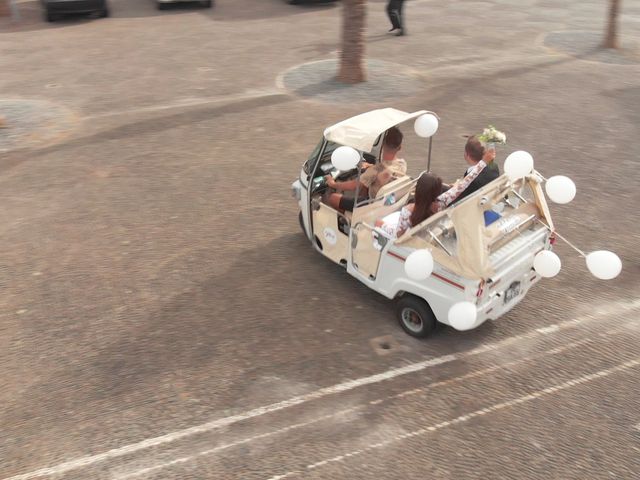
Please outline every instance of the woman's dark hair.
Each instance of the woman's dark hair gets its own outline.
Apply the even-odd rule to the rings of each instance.
[[[426,173],[421,175],[416,184],[415,199],[415,203],[411,218],[411,225],[416,226],[417,225],[429,217],[432,213],[431,206],[432,204],[442,192],[442,179],[439,177],[430,173]]]
[[[384,145],[395,150],[397,150],[401,146],[403,139],[403,135],[399,128],[395,127],[391,127],[391,128],[387,130],[384,140]]]
[[[483,159],[484,153],[484,147],[478,138],[474,135],[469,137],[465,146],[465,151],[470,158],[477,162]]]

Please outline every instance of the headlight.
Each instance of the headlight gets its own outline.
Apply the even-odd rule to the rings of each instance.
[[[297,181],[293,183],[291,188],[292,190],[292,195],[295,199],[299,201],[301,199],[301,195],[300,186],[298,182]]]

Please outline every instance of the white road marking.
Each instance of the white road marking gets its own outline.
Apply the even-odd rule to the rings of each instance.
[[[522,404],[548,394],[553,393],[570,388],[576,385],[583,384],[640,365],[640,358],[592,374],[588,374],[554,386],[550,388],[538,391],[504,402],[455,418],[451,420],[400,435],[395,436],[386,440],[359,450],[344,454],[307,465],[308,470],[315,469],[333,463],[339,462],[348,457],[352,457],[390,444],[399,441],[418,436],[452,425],[468,421],[472,418],[490,413],[506,408]],[[293,476],[293,472],[289,472],[284,476]],[[274,480],[281,477],[272,477],[268,480]]]
[[[123,110],[112,111],[98,114],[89,115],[79,118],[82,120],[91,120],[109,117],[135,114],[140,113],[147,113],[195,106],[220,103],[231,103],[242,100],[272,96],[284,95],[281,91],[273,90],[255,90],[233,95],[195,98],[161,105],[156,105]]]
[[[552,333],[558,330],[558,329],[557,325],[552,325],[552,326],[540,328],[536,330],[538,332],[543,334],[547,334]]]
[[[455,360],[493,350],[520,340],[534,338],[542,334],[534,330],[524,334],[512,337],[465,352],[447,355],[393,369],[377,374],[348,381],[275,403],[259,407],[246,412],[214,420],[206,423],[137,442],[94,455],[90,455],[66,461],[56,465],[5,478],[5,480],[28,480],[45,476],[59,475],[66,472],[93,465],[97,463],[127,455],[153,447],[174,442],[184,438],[218,429],[246,420],[322,398],[368,385],[378,383],[411,373],[417,372],[440,364],[449,363]],[[595,309],[592,313],[557,324],[559,330],[572,328],[586,321],[595,319],[605,315],[615,316],[640,308],[640,299],[630,302],[622,302],[610,307]]]
[[[292,425],[224,445],[189,456],[158,464],[123,475],[115,477],[115,480],[125,480],[182,463],[186,463],[197,458],[259,439],[283,433],[292,430],[308,426],[315,423],[345,415],[359,410],[363,410],[367,408],[367,403],[318,417],[308,421]],[[370,401],[368,405],[377,405],[387,401],[419,393],[423,393],[430,389],[452,384],[469,378],[476,377],[504,368],[527,362],[535,358],[547,355],[554,355],[596,340],[592,339],[584,339],[579,341],[566,344],[559,347],[500,365],[496,365],[443,381],[434,382],[423,387],[409,390],[396,394]],[[603,333],[604,336],[610,334],[617,330],[611,330]],[[271,479],[286,478],[286,476],[280,477],[276,476]]]
[[[110,450],[100,454],[82,457],[49,467],[7,478],[6,480],[27,480],[44,476],[56,475],[104,461],[133,453],[137,451],[173,442],[180,439],[194,435],[209,432],[242,421],[294,406],[324,397],[374,383],[378,383],[402,375],[422,370],[439,364],[451,362],[456,359],[456,355],[446,355],[370,376],[348,381],[321,389],[280,402],[264,406],[239,414],[219,419],[199,425]]]
[[[312,420],[287,426],[280,429],[268,432],[226,444],[186,457],[179,458],[165,463],[155,465],[127,474],[115,477],[118,480],[124,480],[145,474],[174,465],[188,462],[193,460],[198,457],[206,456],[223,450],[264,438],[279,434],[325,420],[348,414],[353,412],[362,408],[361,406],[354,407],[318,417]]]

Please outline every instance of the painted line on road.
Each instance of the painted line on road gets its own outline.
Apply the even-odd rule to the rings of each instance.
[[[179,464],[187,463],[201,457],[213,454],[223,450],[300,428],[306,427],[319,422],[332,419],[362,410],[372,405],[378,405],[388,401],[426,392],[431,389],[450,385],[467,379],[474,378],[506,368],[525,363],[542,356],[557,354],[579,346],[599,341],[593,338],[589,338],[567,344],[526,357],[499,365],[495,365],[460,376],[441,381],[431,383],[419,388],[409,390],[385,397],[370,401],[367,403],[321,416],[301,423],[294,424],[275,430],[219,446],[199,453],[150,466],[124,475],[115,476],[115,480],[126,480]],[[609,335],[618,330],[610,330],[599,335]],[[273,480],[279,477],[274,477]]]
[[[393,443],[430,433],[454,425],[467,422],[473,418],[525,403],[579,385],[623,371],[640,365],[640,357],[636,359],[610,368],[586,375],[543,389],[503,402],[433,425],[393,437],[369,446],[311,464],[306,466],[306,470],[313,470],[334,463],[340,462],[346,459],[381,448]],[[297,475],[302,472],[296,471],[272,477],[268,480],[283,479]]]
[[[283,92],[276,90],[262,90],[258,91],[248,91],[240,94],[232,95],[197,98],[190,100],[146,107],[114,111],[80,117],[80,120],[86,121],[116,116],[129,115],[140,113],[150,113],[160,111],[183,108],[210,104],[225,103],[231,104],[235,102],[243,100],[273,96],[284,96]]]
[[[398,368],[391,369],[381,373],[337,384],[279,402],[263,406],[238,414],[214,420],[206,423],[137,442],[94,455],[90,455],[66,461],[56,465],[5,478],[5,480],[27,480],[47,476],[59,475],[69,471],[93,465],[97,463],[127,455],[146,449],[173,442],[187,437],[212,431],[246,420],[329,396],[427,369],[431,367],[500,348],[520,340],[533,338],[544,334],[535,329],[524,334],[512,337],[465,352],[446,355]],[[556,331],[574,327],[584,322],[608,315],[617,315],[640,308],[640,299],[630,302],[622,302],[610,307],[595,309],[592,313],[570,320],[558,323]]]

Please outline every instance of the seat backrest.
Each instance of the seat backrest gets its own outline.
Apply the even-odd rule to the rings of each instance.
[[[373,225],[376,219],[382,218],[387,215],[401,209],[408,202],[410,194],[408,190],[403,196],[397,196],[402,192],[396,192],[396,200],[393,204],[385,205],[384,202],[384,197],[377,198],[371,203],[357,208],[354,215],[350,218],[352,225],[353,225],[359,222],[364,222],[368,224]]]
[[[413,180],[410,176],[404,175],[382,186],[377,192],[376,199],[383,197],[392,192],[397,190],[401,190],[396,193],[396,196],[399,197],[403,196],[407,191],[402,186],[409,186],[409,184],[412,184]]]

